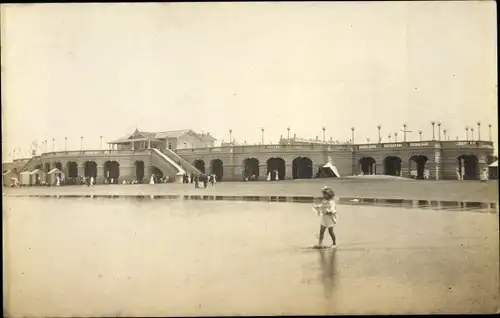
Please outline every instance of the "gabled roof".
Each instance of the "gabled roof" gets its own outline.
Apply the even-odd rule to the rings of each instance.
[[[42,172],[40,173],[45,173],[40,169],[36,169],[32,171],[31,172],[30,174],[32,175],[35,174]]]
[[[489,167],[498,167],[498,160],[489,165]]]
[[[63,173],[60,169],[56,168],[53,169],[46,174],[50,174],[59,173],[63,174]]]
[[[128,142],[132,140],[141,141],[160,141],[159,139],[175,138],[179,138],[187,134],[194,136],[201,140],[208,141],[213,141],[218,140],[210,135],[205,133],[205,134],[196,133],[191,129],[175,130],[171,131],[157,132],[158,133],[153,132],[149,132],[139,131],[137,129],[130,135],[128,135],[113,141],[109,141],[108,143],[123,143]]]

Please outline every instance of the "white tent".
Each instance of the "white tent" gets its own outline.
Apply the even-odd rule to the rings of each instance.
[[[340,178],[340,175],[338,170],[336,166],[334,166],[331,162],[327,162],[322,168],[324,169],[328,169],[332,172],[334,177]]]
[[[19,174],[20,178],[20,184],[23,185],[31,185],[31,177],[30,179],[31,172],[29,171],[24,171]]]
[[[498,167],[498,160],[489,165],[489,167]]]

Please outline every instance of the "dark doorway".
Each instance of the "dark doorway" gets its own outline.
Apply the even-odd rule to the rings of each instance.
[[[465,180],[477,180],[479,175],[478,166],[478,158],[474,155],[462,155],[457,158],[459,171],[462,173],[463,170],[464,181]]]
[[[296,157],[292,162],[292,175],[293,179],[308,179],[313,177],[313,163],[311,159],[307,157]]]
[[[416,165],[417,177],[415,178],[420,179],[424,179],[424,173],[426,164],[428,160],[428,159],[426,156],[422,155],[415,155],[410,158],[411,161],[415,162]]]
[[[143,161],[135,161],[136,173],[136,179],[138,183],[142,183],[143,182],[145,170],[144,163]]]
[[[54,164],[54,168],[56,168],[62,171],[62,164],[59,162],[55,162]]]
[[[44,172],[47,173],[51,170],[50,167],[50,163],[45,163],[44,166]]]
[[[271,158],[267,160],[267,174],[271,173],[271,179],[272,181],[276,180],[276,173],[278,177],[278,180],[284,180],[285,178],[285,171],[286,167],[285,166],[285,162],[283,158],[275,157],[276,158]]]
[[[400,176],[401,170],[401,165],[402,161],[401,158],[394,156],[389,156],[384,159],[384,174],[387,175],[396,176]]]
[[[374,158],[370,157],[362,157],[359,161],[360,169],[364,176],[365,175],[372,175],[376,174],[376,162]]]
[[[119,163],[116,161],[106,161],[104,165],[104,175],[108,182],[113,182],[111,183],[117,184],[119,183],[118,179],[119,179],[120,172]]]
[[[41,170],[42,169],[42,165],[40,164],[38,165],[36,165],[34,169],[37,170],[35,169],[40,169]]]
[[[84,176],[88,178],[93,177],[94,177],[95,180],[97,176],[97,163],[93,161],[88,161],[84,163]]]
[[[197,159],[199,160],[195,160],[194,163],[195,168],[197,168],[201,173],[205,173],[205,162],[203,160]]]
[[[67,164],[67,178],[66,183],[75,185],[78,175],[78,167],[76,162],[70,161]]]
[[[160,183],[162,179],[164,176],[162,171],[158,168],[154,166],[152,168],[152,173],[154,177],[154,180],[155,184]]]
[[[255,158],[248,158],[244,160],[244,177],[251,181],[258,180],[259,176],[259,160]]]
[[[223,174],[223,164],[222,160],[218,159],[215,159],[211,161],[211,170],[212,172],[215,176],[216,181],[220,182],[222,180]]]

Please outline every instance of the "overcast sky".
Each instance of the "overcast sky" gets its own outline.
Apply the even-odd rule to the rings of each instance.
[[[265,127],[265,142],[276,141],[289,125],[297,136],[322,138],[321,126],[327,127],[327,137],[342,140],[350,139],[350,126],[356,127],[356,141],[376,140],[377,124],[381,124],[384,139],[407,123],[411,138],[418,139],[418,130],[423,130],[425,139],[431,137],[431,120],[441,120],[452,139],[465,137],[465,125],[475,126],[477,119],[482,122],[482,139],[488,139],[488,123],[493,125],[493,137],[496,143],[497,119],[496,11],[494,2],[430,2],[213,3],[91,4],[2,5],[1,15],[2,73],[2,138],[4,161],[17,146],[27,150],[33,141],[50,140],[48,150],[52,149],[52,138],[56,138],[56,149],[64,148],[64,137],[68,136],[68,149],[80,149],[80,136],[84,136],[84,148],[99,149],[101,135],[107,140],[116,139],[138,128],[145,131],[162,131],[189,128],[210,133],[220,140],[228,140],[230,127],[237,142],[259,142],[261,137],[260,127]]]

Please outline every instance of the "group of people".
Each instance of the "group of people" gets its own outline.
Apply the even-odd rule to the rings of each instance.
[[[430,170],[428,169],[424,169],[422,176],[423,179],[425,180],[429,180],[430,176]],[[418,171],[416,170],[412,170],[410,173],[410,177],[413,179],[418,179]]]
[[[202,174],[198,175],[191,173],[190,175],[186,174],[183,177],[183,183],[187,184],[194,183],[196,189],[200,187],[200,183],[202,183],[204,188],[206,188],[209,182],[213,185],[212,186],[216,184],[216,176],[215,174],[211,174],[207,175],[208,174]]]

